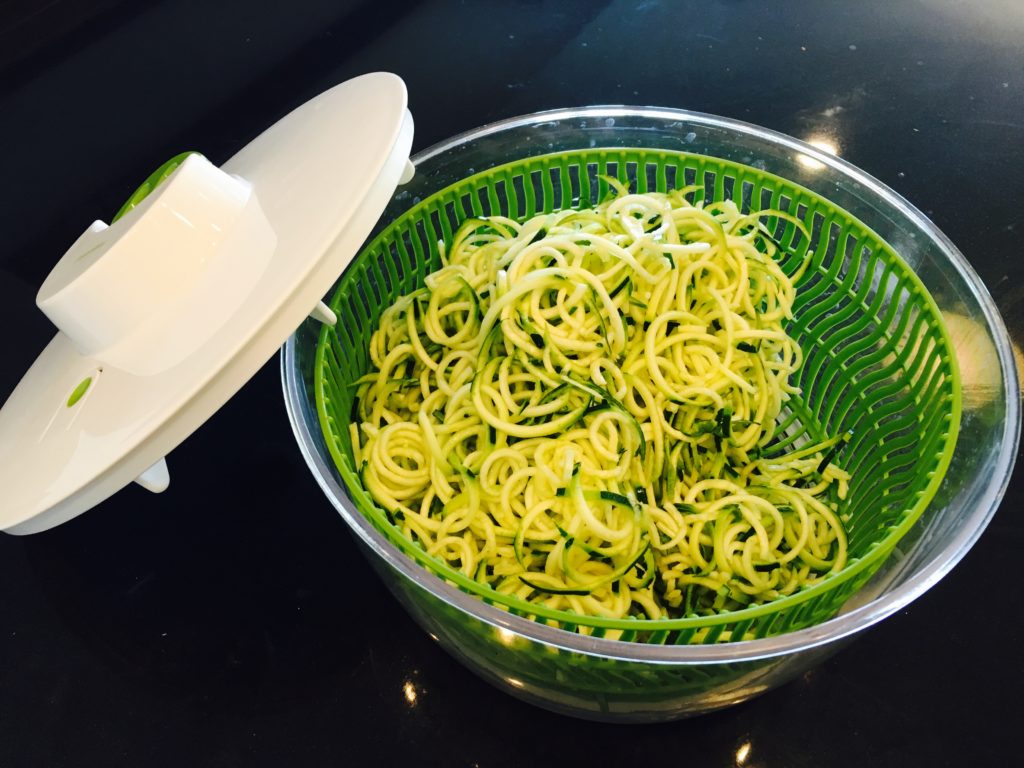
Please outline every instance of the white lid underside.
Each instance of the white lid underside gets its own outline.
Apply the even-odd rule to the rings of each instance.
[[[39,304],[62,329],[32,366],[0,412],[0,528],[10,533],[31,533],[53,527],[94,506],[141,475],[159,491],[162,458],[221,407],[275,352],[315,306],[359,250],[405,171],[413,134],[404,85],[395,75],[380,73],[357,78],[335,87],[286,116],[228,161],[220,170],[239,179],[238,192],[226,192],[229,207],[239,200],[235,214],[209,213],[216,205],[199,206],[182,219],[193,259],[169,277],[139,269],[139,276],[130,276],[132,262],[105,240],[96,249],[110,248],[92,265],[76,266],[95,257],[87,238],[105,238],[104,227],[93,225],[65,258],[77,272],[67,279],[64,259],[40,292]],[[144,252],[147,240],[171,253],[167,240],[179,199],[186,200],[192,175],[212,172],[193,157],[143,203],[110,227],[111,239],[126,240],[122,231],[131,228]],[[90,300],[102,309],[106,289],[125,298],[146,294],[146,302],[116,301],[98,324],[79,317]],[[204,226],[217,236],[197,246],[188,238]],[[69,397],[87,377],[93,381],[71,407]],[[158,214],[171,223],[150,226]],[[172,262],[154,257],[154,269]]]

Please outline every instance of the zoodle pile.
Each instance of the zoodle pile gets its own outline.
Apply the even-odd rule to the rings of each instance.
[[[836,506],[846,495],[849,476],[832,462],[843,437],[802,445],[777,434],[779,416],[796,390],[790,380],[801,364],[801,349],[783,328],[794,302],[794,281],[778,265],[783,253],[764,222],[787,220],[807,234],[800,221],[779,210],[744,214],[730,201],[705,204],[688,200],[695,189],[633,195],[616,179],[606,179],[614,195],[594,208],[539,215],[522,222],[499,216],[467,219],[441,251],[442,267],[426,277],[424,287],[400,298],[384,312],[370,344],[372,371],[358,380],[351,438],[364,486],[403,535],[462,573],[504,594],[589,616],[662,618],[707,615],[776,599],[838,572],[846,561],[848,543]]]

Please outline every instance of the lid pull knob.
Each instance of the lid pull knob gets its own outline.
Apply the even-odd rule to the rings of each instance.
[[[137,375],[151,375],[172,367],[202,345],[244,301],[252,284],[258,280],[277,243],[248,182],[221,170],[198,153],[187,156],[163,182],[108,225],[101,221],[94,222],[63,256],[40,288],[36,303],[81,354]]]

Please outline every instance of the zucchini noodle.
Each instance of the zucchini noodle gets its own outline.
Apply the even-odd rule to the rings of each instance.
[[[788,595],[844,568],[848,542],[837,506],[846,495],[849,476],[832,461],[845,440],[841,436],[806,445],[777,432],[803,354],[784,329],[795,297],[794,280],[778,264],[781,253],[763,219],[786,220],[808,235],[801,222],[778,210],[744,214],[731,202],[691,203],[688,188],[665,194],[632,194],[613,178],[614,196],[590,210],[567,210],[518,221],[498,216],[466,220],[448,243],[439,243],[443,267],[426,277],[424,287],[400,298],[384,312],[370,343],[372,371],[358,380],[352,441],[363,484],[400,532],[430,554],[497,591],[558,609],[594,616],[663,618],[715,614]]]

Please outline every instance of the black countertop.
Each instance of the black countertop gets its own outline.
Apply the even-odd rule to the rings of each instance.
[[[56,530],[25,538],[0,536],[0,766],[275,765],[735,765],[738,746],[749,743],[748,767],[1018,765],[1023,668],[1019,567],[1024,531],[1019,515],[1020,469],[988,531],[951,576],[806,676],[744,705],[688,721],[654,726],[608,726],[551,715],[497,692],[453,661],[405,615],[370,570],[303,463],[286,419],[275,358],[218,414],[170,456],[172,488],[156,497],[134,486]],[[405,79],[416,124],[415,149],[499,118],[547,108],[602,103],[664,105],[726,115],[801,137],[827,138],[850,161],[890,185],[928,214],[963,251],[993,294],[1017,343],[1024,337],[1024,6],[1018,0],[806,2],[374,2],[295,0],[279,10],[258,2],[13,2],[0,4],[0,225],[0,320],[9,333],[0,389],[4,399],[53,332],[34,304],[35,291],[56,260],[93,218],[108,218],[142,177],[171,155],[192,147],[221,162],[273,121],[323,89],[362,72],[389,69]],[[419,694],[411,706],[403,692],[408,681]]]

